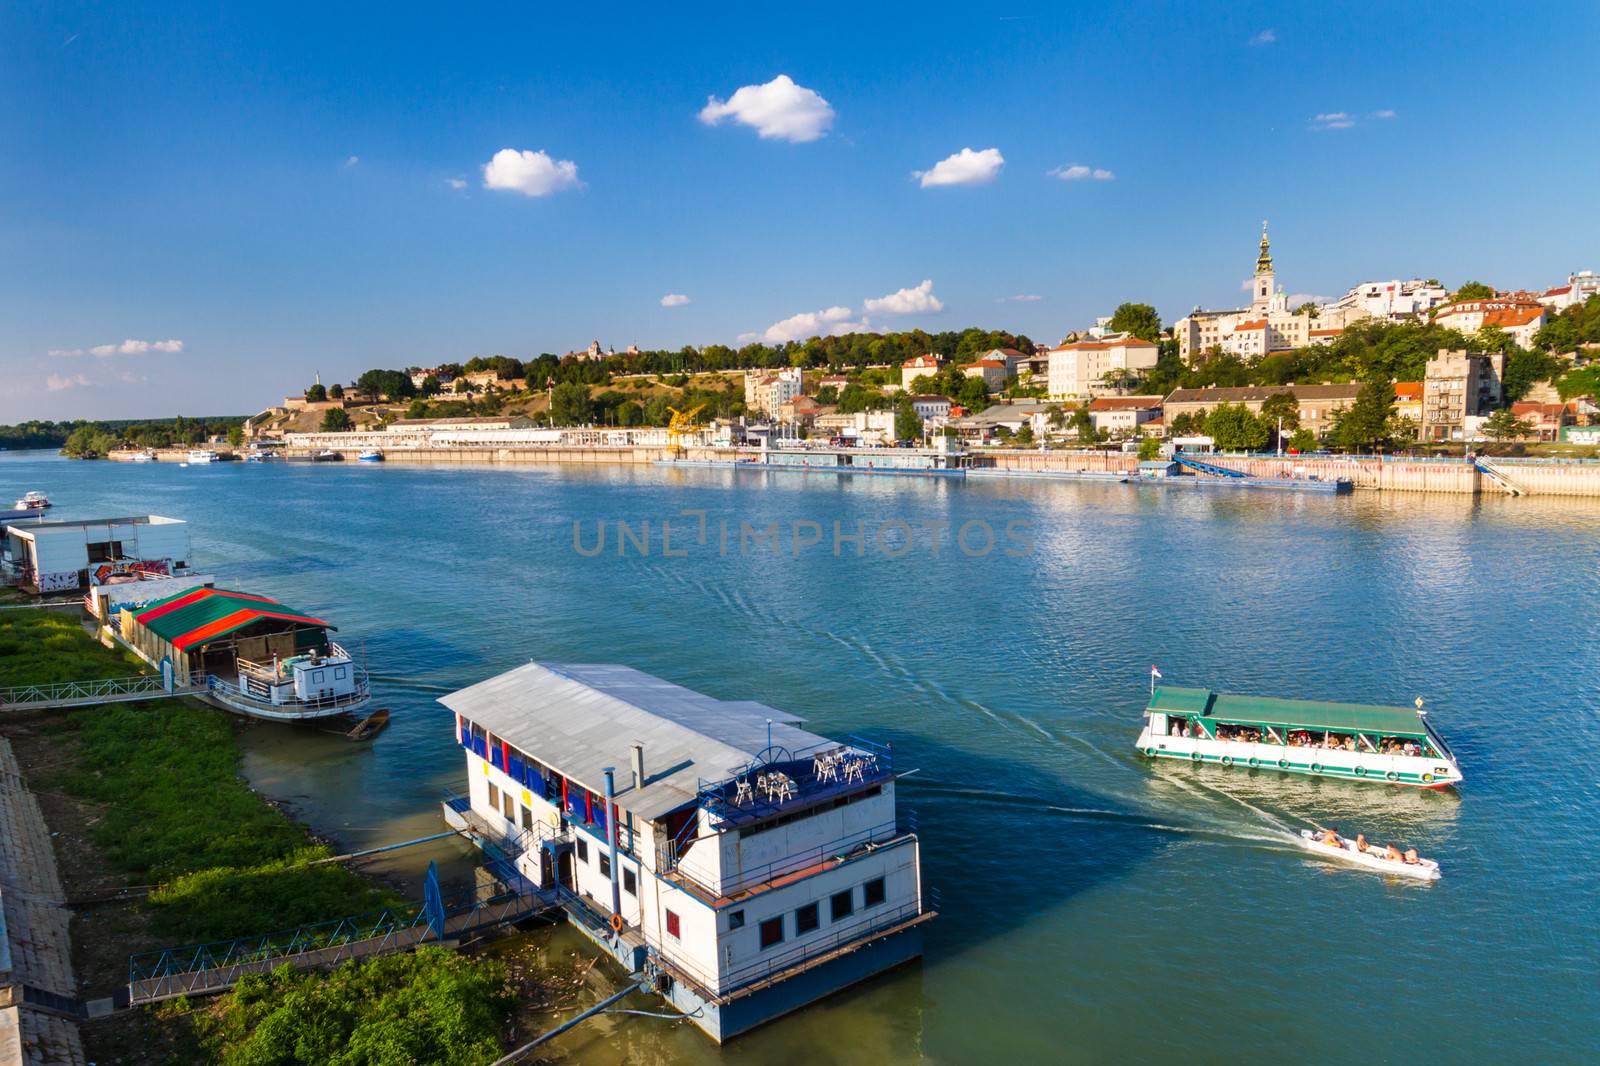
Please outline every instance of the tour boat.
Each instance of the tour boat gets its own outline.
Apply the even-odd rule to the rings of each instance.
[[[1331,858],[1342,859],[1382,873],[1425,880],[1439,880],[1443,874],[1437,861],[1421,858],[1412,863],[1386,857],[1385,847],[1369,844],[1363,852],[1354,841],[1340,837],[1335,844],[1326,842],[1321,834],[1306,830],[1300,830],[1301,845],[1315,853]]]
[[[340,452],[330,449],[325,449],[314,453],[312,458],[314,462],[328,462],[341,461],[343,457]]]
[[[29,491],[23,497],[16,501],[14,509],[21,511],[41,511],[49,508],[53,505],[43,493],[36,491]]]
[[[380,462],[384,460],[383,451],[376,449],[359,452],[358,457],[359,462],[369,463]]]
[[[187,461],[190,465],[199,464],[206,464],[218,462],[220,458],[217,452],[207,449],[196,449],[190,451],[187,456]]]
[[[1218,694],[1203,688],[1163,686],[1154,687],[1137,747],[1145,756],[1378,783],[1436,789],[1460,783],[1463,777],[1454,754],[1426,718],[1419,698],[1417,708],[1376,706]]]
[[[130,457],[130,461],[140,463],[157,461],[157,457],[153,451],[146,450],[136,452]]]

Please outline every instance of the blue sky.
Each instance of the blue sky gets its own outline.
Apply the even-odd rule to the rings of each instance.
[[[1596,4],[1411,7],[1202,4],[832,7],[746,12],[725,5],[682,14],[643,9],[371,5],[94,5],[58,2],[0,5],[0,421],[255,411],[310,379],[348,380],[363,369],[608,344],[671,347],[760,337],[791,316],[834,309],[821,328],[998,327],[1053,341],[1127,299],[1153,302],[1169,322],[1194,305],[1236,306],[1263,218],[1270,218],[1280,281],[1292,292],[1334,297],[1356,281],[1417,275],[1533,287],[1600,264],[1600,139],[1587,96],[1600,13]],[[922,174],[964,149],[986,154],[963,175],[987,182],[925,185]],[[735,91],[783,76],[797,86],[744,109]],[[486,165],[504,149],[516,153],[498,179],[521,187],[486,188]],[[711,96],[729,106],[715,125],[700,118]],[[866,305],[930,279],[928,292]]]

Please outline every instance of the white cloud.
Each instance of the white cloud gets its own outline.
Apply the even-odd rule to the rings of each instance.
[[[452,189],[457,190],[462,190],[466,188],[467,182],[461,178],[452,177],[445,179],[445,184]]]
[[[1114,173],[1107,169],[1078,164],[1068,166],[1058,167],[1047,172],[1048,176],[1053,176],[1065,181],[1080,181],[1084,180],[1109,181],[1116,179]]]
[[[540,197],[573,188],[581,187],[576,164],[568,160],[555,160],[545,152],[505,148],[498,151],[483,168],[484,188],[514,191],[530,197]]]
[[[1250,38],[1249,45],[1256,46],[1263,46],[1275,43],[1277,39],[1275,28],[1267,28],[1259,32]]]
[[[343,169],[349,169],[358,165],[360,161],[360,157],[356,155],[349,155],[343,163]]]
[[[183,352],[185,342],[175,339],[156,341],[148,341],[129,338],[119,343],[103,344],[87,348],[65,349],[50,349],[48,355],[52,357],[72,357],[90,355],[104,358],[119,355],[139,355],[153,352],[168,353]]]
[[[1312,128],[1317,130],[1340,129],[1352,128],[1355,124],[1355,118],[1348,113],[1342,112],[1318,113],[1312,121]]]
[[[920,179],[920,185],[924,188],[942,186],[983,184],[994,181],[1005,161],[998,148],[990,148],[975,152],[969,148],[964,147],[961,151],[946,158],[927,171],[915,171],[912,176]]]
[[[670,293],[660,299],[660,306],[667,308],[681,307],[691,303],[690,298],[686,294]]]
[[[717,125],[725,118],[732,118],[735,122],[754,128],[762,139],[780,139],[795,143],[815,141],[825,135],[833,122],[835,112],[826,100],[815,91],[798,85],[787,74],[780,74],[767,84],[742,86],[725,102],[712,95],[698,114],[699,121],[707,125]]]
[[[880,298],[870,298],[864,301],[864,310],[868,313],[897,315],[942,312],[944,304],[932,294],[933,282],[930,278],[911,288],[904,288]]]
[[[1015,294],[1009,296],[998,298],[996,302],[1003,303],[1025,303],[1042,301],[1043,297],[1037,294]]]
[[[1396,111],[1392,109],[1380,109],[1372,113],[1371,117],[1378,120],[1389,120],[1396,117]]]
[[[854,313],[849,307],[836,306],[819,311],[800,313],[775,323],[760,334],[760,339],[769,344],[779,344],[794,340],[802,340],[813,336],[842,334],[865,329],[869,324],[864,318],[858,321],[851,320]]]
[[[52,392],[68,390],[77,387],[89,387],[93,384],[87,376],[81,373],[77,373],[69,376],[50,374],[46,380],[46,389]]]

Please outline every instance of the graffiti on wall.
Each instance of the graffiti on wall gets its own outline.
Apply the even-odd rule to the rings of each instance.
[[[89,569],[89,579],[91,586],[97,586],[135,581],[145,577],[156,577],[169,576],[171,572],[170,560],[145,560],[143,561],[121,561],[98,564]]]

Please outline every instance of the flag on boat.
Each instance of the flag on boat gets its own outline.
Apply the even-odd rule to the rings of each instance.
[[[1163,677],[1163,676],[1159,670],[1155,665],[1151,665],[1150,671],[1152,678],[1159,679]]]

